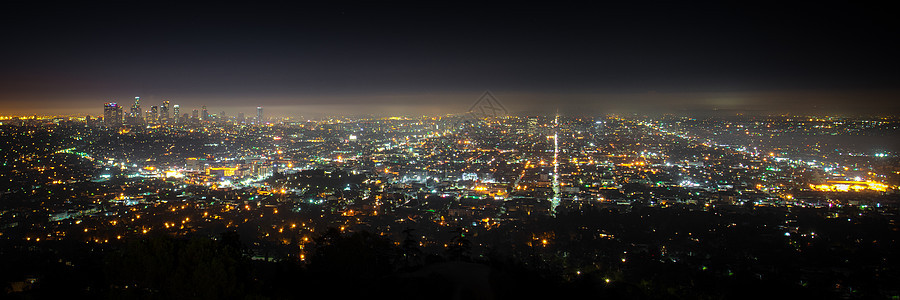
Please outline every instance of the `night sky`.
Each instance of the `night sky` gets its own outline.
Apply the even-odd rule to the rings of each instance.
[[[549,112],[555,110],[589,113],[617,112],[678,113],[724,112],[894,114],[900,111],[899,11],[875,3],[841,2],[798,4],[748,2],[691,4],[672,2],[620,5],[571,6],[554,4],[464,5],[381,2],[360,6],[345,4],[226,4],[215,2],[185,5],[176,2],[126,1],[57,5],[29,0],[0,4],[0,114],[99,114],[105,101],[117,101],[130,107],[134,96],[142,96],[145,109],[166,99],[181,105],[183,113],[205,104],[212,113],[251,113],[256,105],[267,107],[270,115],[301,115],[310,117],[342,113],[462,113],[488,89],[512,112]]]

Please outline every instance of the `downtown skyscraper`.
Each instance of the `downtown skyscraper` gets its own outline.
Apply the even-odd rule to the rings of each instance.
[[[169,109],[170,101],[166,100],[161,103],[162,104],[160,108],[159,121],[160,124],[165,124],[169,123],[170,117],[169,113]]]
[[[146,123],[153,124],[154,124],[158,122],[159,111],[159,107],[154,105],[153,107],[152,105],[148,116],[148,122]]]
[[[263,108],[261,107],[257,107],[257,124],[263,124],[264,120],[263,112]]]
[[[131,108],[130,113],[129,119],[131,124],[137,125],[138,124],[143,123],[143,114],[141,110],[140,97],[136,95],[134,103]]]
[[[108,102],[104,104],[104,113],[103,122],[104,126],[111,127],[118,126],[122,124],[123,115],[123,111],[121,106],[114,102]]]

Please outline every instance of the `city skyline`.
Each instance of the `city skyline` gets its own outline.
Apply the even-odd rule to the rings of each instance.
[[[126,110],[124,105],[120,105],[116,102],[105,102],[103,106],[103,113],[97,117],[102,117],[101,122],[108,127],[112,126],[133,125],[184,125],[183,123],[190,121],[208,121],[209,116],[215,116],[220,119],[229,118],[236,120],[240,123],[244,122],[243,112],[237,112],[232,115],[227,115],[226,111],[222,111],[218,114],[209,114],[205,105],[196,108],[202,108],[203,114],[199,114],[187,113],[181,114],[180,104],[173,104],[168,100],[164,100],[158,105],[150,105],[146,110],[142,110],[141,101],[141,96],[134,96],[134,102],[131,106],[130,110]],[[268,120],[263,116],[262,107],[256,106],[257,115],[249,123],[259,124]],[[67,116],[78,115],[70,112],[62,115]],[[171,104],[172,110],[172,115],[169,114],[169,108]],[[86,114],[84,118],[90,118],[91,114]],[[143,103],[147,104],[146,97]]]
[[[776,115],[785,114],[819,116],[891,116],[896,113],[891,105],[859,103],[857,99],[894,99],[892,95],[873,91],[837,94],[818,91],[817,92],[751,93],[742,95],[733,93],[709,93],[701,97],[694,94],[666,94],[654,93],[606,95],[602,96],[575,94],[565,96],[540,94],[511,94],[497,93],[499,101],[509,108],[508,113],[516,115],[552,115],[557,108],[565,115],[639,114],[656,115],[667,114],[690,115],[723,115],[736,114],[759,115]],[[329,97],[322,103],[292,104],[279,101],[258,101],[281,104],[268,106],[275,111],[274,118],[316,118],[342,116],[435,115],[464,114],[484,91],[477,93],[446,95],[425,95],[394,97],[369,96],[365,97]],[[103,112],[94,107],[78,105],[77,107],[61,106],[48,107],[30,105],[26,108],[0,112],[4,116],[54,116],[97,115]],[[225,104],[216,106],[218,110],[230,114],[253,113],[259,105],[245,104],[239,105]],[[198,109],[209,103],[216,103],[215,98],[208,101],[188,100],[177,104],[192,109]],[[94,105],[107,102],[127,103],[129,96],[118,98],[108,98],[90,101]],[[171,97],[144,97],[142,102],[149,103],[155,98],[161,104],[164,99],[175,99]],[[365,101],[365,99],[375,99],[384,103],[357,104],[352,101]],[[390,102],[385,99],[401,99],[412,103],[406,104]],[[805,96],[819,100],[813,104],[803,100]],[[596,98],[617,100],[590,102]],[[553,107],[545,106],[548,101],[554,103]],[[675,104],[662,99],[675,99]],[[126,101],[116,101],[111,99],[123,99]],[[639,107],[633,103],[641,103]]]
[[[0,296],[29,299],[708,299],[900,299],[900,89],[900,19],[888,4],[848,2],[727,2],[468,4],[454,2],[286,3],[252,2],[67,2],[7,1],[0,5],[0,217]]]

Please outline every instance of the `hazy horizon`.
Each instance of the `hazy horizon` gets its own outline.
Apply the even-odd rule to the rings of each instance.
[[[895,37],[900,33],[890,9],[851,3],[824,3],[814,6],[760,3],[752,6],[724,3],[601,4],[581,7],[539,5],[455,7],[446,4],[357,6],[338,4],[209,5],[174,3],[89,3],[48,6],[18,1],[4,4],[0,17],[4,30],[4,46],[0,51],[0,114],[100,114],[104,102],[117,101],[130,108],[134,96],[141,96],[146,109],[166,99],[188,111],[206,104],[212,113],[253,112],[245,108],[266,107],[268,116],[315,114],[376,113],[439,114],[464,112],[485,91],[490,89],[510,112],[570,110],[583,113],[632,112],[704,112],[718,110],[774,113],[853,114],[894,114],[900,110],[900,61]]]
[[[553,113],[558,110],[565,114],[599,114],[622,113],[657,114],[665,113],[678,114],[703,114],[718,113],[828,115],[855,116],[864,115],[881,116],[895,114],[900,106],[900,102],[884,105],[897,97],[898,91],[883,91],[833,92],[809,91],[734,93],[723,92],[713,93],[660,93],[656,92],[608,94],[578,94],[514,93],[491,91],[510,115]],[[145,111],[167,99],[173,105],[180,105],[182,115],[205,105],[211,114],[217,114],[223,111],[228,115],[236,115],[242,111],[246,115],[255,114],[257,106],[262,106],[268,117],[308,117],[362,115],[436,115],[465,113],[485,91],[468,93],[445,94],[377,95],[358,95],[295,97],[241,97],[227,98],[203,96],[173,97],[164,97],[153,95],[140,95],[142,107]],[[0,108],[0,115],[100,115],[104,102],[117,102],[128,110],[134,101],[133,97],[122,96],[95,100],[92,106],[83,105],[87,100],[48,100],[40,101],[49,105],[34,106],[32,101],[20,106],[5,104]]]

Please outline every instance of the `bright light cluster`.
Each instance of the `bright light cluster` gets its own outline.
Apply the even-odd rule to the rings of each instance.
[[[875,191],[884,192],[888,190],[888,185],[882,183],[871,181],[835,181],[824,184],[817,185],[813,184],[810,184],[810,188],[817,191],[830,191],[843,192],[871,190]]]

